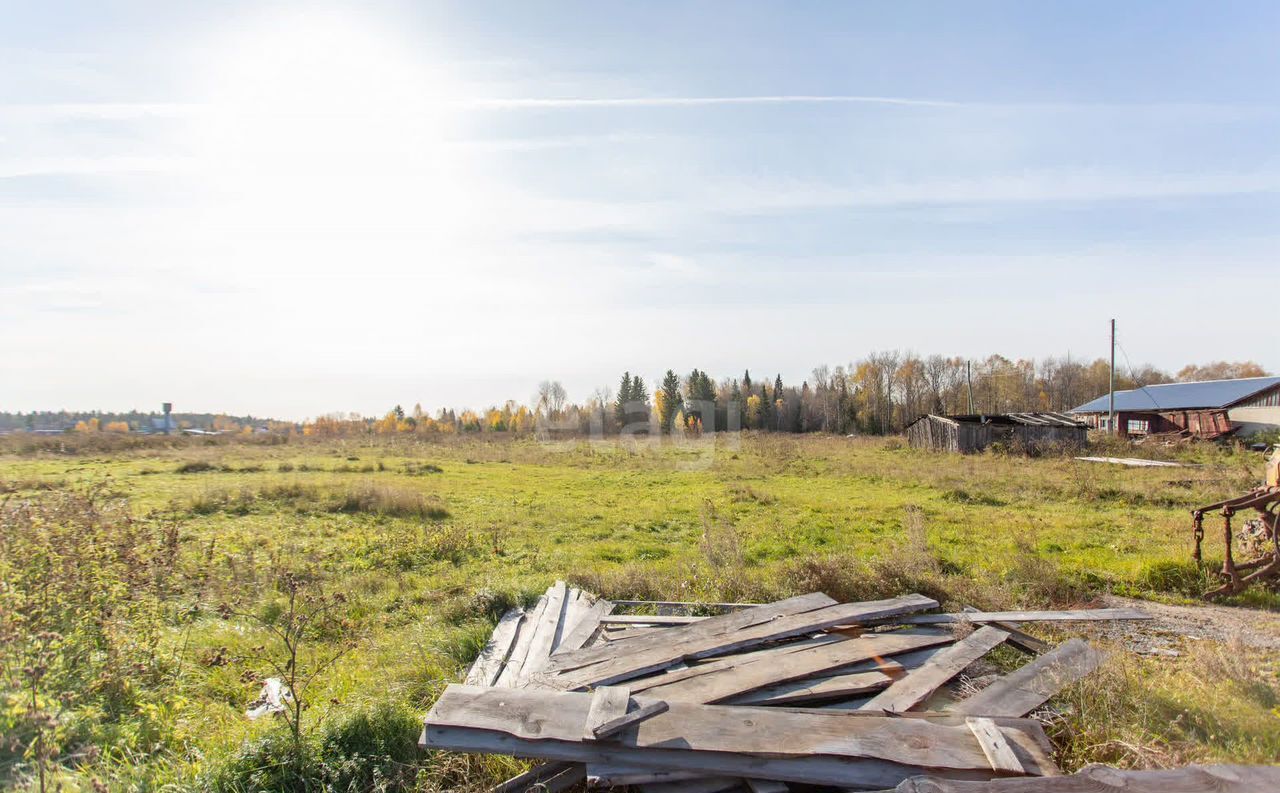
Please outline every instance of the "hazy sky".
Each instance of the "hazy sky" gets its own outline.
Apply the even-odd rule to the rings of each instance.
[[[654,378],[667,368],[803,379],[815,365],[845,363],[873,349],[899,348],[956,355],[1105,355],[1107,318],[1117,316],[1128,357],[1172,369],[1192,360],[1251,358],[1280,371],[1280,3],[461,2],[457,3],[0,2],[0,409],[158,407],[300,417],[336,410],[380,412],[393,404],[476,406],[531,396],[538,379],[560,378],[575,400],[616,381],[623,368]]]

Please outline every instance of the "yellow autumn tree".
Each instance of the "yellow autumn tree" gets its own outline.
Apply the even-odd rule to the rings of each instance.
[[[124,421],[114,421],[112,422],[108,422],[105,426],[105,431],[116,433],[128,433],[130,430],[129,424]]]
[[[514,412],[511,419],[510,427],[511,431],[519,433],[533,430],[533,415],[527,407],[523,406],[519,406]]]
[[[390,411],[382,418],[375,422],[374,427],[374,433],[381,435],[391,435],[397,432],[398,419],[394,411]]]
[[[746,399],[746,426],[752,428],[759,428],[762,420],[762,408],[763,402],[761,398],[758,394],[753,394]]]

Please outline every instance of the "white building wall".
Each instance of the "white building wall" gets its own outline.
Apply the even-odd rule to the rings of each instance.
[[[1230,421],[1240,427],[1238,434],[1243,436],[1260,432],[1280,430],[1280,407],[1274,406],[1267,407],[1240,407],[1228,409],[1228,417]]]

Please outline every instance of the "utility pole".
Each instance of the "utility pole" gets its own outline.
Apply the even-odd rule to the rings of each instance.
[[[966,376],[968,399],[968,415],[974,415],[973,395],[971,373],[971,361],[966,359]]]
[[[1110,320],[1110,358],[1109,381],[1109,396],[1108,429],[1111,434],[1118,434],[1118,429],[1116,425],[1115,398],[1115,318]]]

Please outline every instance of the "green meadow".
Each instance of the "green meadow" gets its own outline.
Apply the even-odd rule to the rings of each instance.
[[[1180,453],[1195,467],[1134,469],[1078,462],[1067,456],[939,455],[908,449],[898,439],[746,434],[693,441],[538,441],[528,438],[188,439],[0,446],[0,570],[5,651],[0,782],[18,790],[61,782],[72,789],[169,790],[476,790],[522,769],[516,761],[422,754],[415,748],[419,719],[445,684],[459,679],[502,611],[563,579],[613,598],[761,601],[819,589],[839,599],[865,599],[918,591],[957,609],[1088,605],[1104,593],[1188,603],[1207,581],[1191,562],[1190,508],[1254,486],[1262,473],[1259,455],[1207,447]],[[1196,761],[1268,762],[1280,755],[1280,681],[1275,661],[1243,648],[1200,641],[1176,658],[1143,658],[1118,648],[1102,673],[1063,694],[1051,730],[1068,769],[1090,762],[1144,766]],[[296,732],[281,716],[249,720],[244,711],[289,656],[307,674]],[[291,598],[314,619],[289,643],[280,638]],[[1244,595],[1241,605],[1280,607],[1274,593]],[[1222,553],[1211,530],[1208,555]]]

